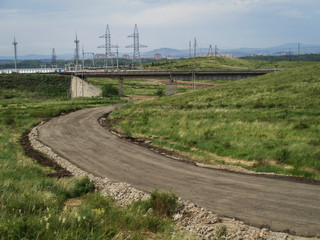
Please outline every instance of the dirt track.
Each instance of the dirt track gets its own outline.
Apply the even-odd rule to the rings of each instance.
[[[288,232],[303,236],[315,236],[320,237],[320,186],[251,175],[240,174],[202,168],[167,158],[137,145],[129,143],[113,135],[104,129],[96,120],[100,117],[114,108],[110,106],[106,107],[81,110],[62,117],[52,119],[39,128],[39,139],[45,144],[77,166],[98,176],[107,177],[115,181],[125,181],[142,190],[151,191],[156,188],[160,190],[171,190],[184,199],[195,203],[218,214],[239,219],[253,226],[269,226],[272,230]]]

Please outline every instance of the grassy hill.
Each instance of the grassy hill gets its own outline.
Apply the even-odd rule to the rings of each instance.
[[[246,80],[221,82],[216,86],[211,88],[173,96],[160,98],[155,100],[131,104],[111,114],[110,119],[118,130],[132,136],[150,140],[155,145],[174,150],[190,158],[201,162],[215,164],[220,163],[238,165],[257,171],[283,173],[320,179],[320,64],[308,64],[302,63],[303,67],[294,68],[280,72]]]
[[[150,64],[145,64],[146,69],[158,69],[181,70],[212,70],[216,69],[233,70],[242,70],[265,69],[282,69],[293,68],[301,66],[306,66],[311,63],[306,62],[302,62],[280,61],[279,62],[273,61],[261,61],[253,60],[237,59],[221,57],[217,57],[217,60],[213,57],[207,57],[203,58],[194,58],[179,60],[165,60],[167,61],[154,62]]]

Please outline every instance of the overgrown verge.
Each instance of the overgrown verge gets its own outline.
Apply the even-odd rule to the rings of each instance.
[[[172,150],[197,161],[205,163],[238,165],[242,167],[260,172],[274,172],[316,179],[320,179],[320,169],[319,126],[320,104],[318,96],[320,92],[320,77],[319,64],[310,64],[309,66],[298,68],[264,76],[257,78],[225,83],[210,89],[198,91],[188,94],[132,104],[112,113],[109,118],[116,129],[128,136],[143,139],[150,142],[156,146]]]
[[[169,238],[173,225],[170,221],[160,218],[140,215],[135,212],[120,208],[110,198],[106,198],[94,190],[94,186],[87,177],[65,178],[70,174],[58,166],[53,166],[42,154],[31,149],[26,139],[27,129],[44,119],[64,113],[87,107],[94,107],[124,102],[123,101],[99,98],[79,99],[72,100],[64,97],[54,98],[38,98],[30,91],[23,87],[15,87],[1,88],[0,101],[0,211],[0,239],[136,239]],[[32,158],[40,159],[46,165],[39,165]],[[20,141],[28,151],[26,155]]]
[[[69,95],[70,77],[68,76],[57,75],[51,74],[53,75],[33,74],[11,74],[9,75],[0,75],[0,88],[32,92],[34,97],[68,97]],[[5,95],[6,98],[11,98],[15,96],[14,95]]]

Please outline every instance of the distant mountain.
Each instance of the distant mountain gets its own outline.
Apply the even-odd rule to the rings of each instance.
[[[239,57],[244,56],[248,56],[252,54],[257,55],[280,55],[284,53],[291,54],[297,54],[299,48],[297,43],[288,43],[282,45],[266,48],[249,48],[227,49],[218,49],[218,53],[224,54],[227,53],[231,53],[235,56]],[[162,57],[189,57],[189,49],[183,49],[181,50],[169,48],[160,48],[145,52],[141,52],[141,57],[149,57],[153,58],[156,53],[161,54]],[[316,53],[320,52],[320,45],[300,44],[300,53],[303,54]],[[25,60],[51,59],[51,55],[45,55],[29,54],[31,55],[18,56],[18,61]],[[69,53],[65,54],[57,55],[57,58],[67,60],[74,58],[74,54]],[[197,54],[203,55],[207,55],[209,48],[202,48],[197,50]],[[8,57],[0,56],[0,60],[14,60],[13,56]],[[191,57],[194,53],[192,48]],[[119,53],[119,56],[122,56],[122,53]]]
[[[188,50],[180,50],[169,48],[160,48],[150,51],[141,53],[142,56],[151,57],[152,57],[156,54],[161,54],[163,58],[164,57],[170,56],[173,57],[183,57],[187,56],[188,52]]]
[[[259,55],[280,55],[284,53],[298,54],[298,43],[289,43],[273,47],[265,48],[249,48],[227,49],[218,49],[218,53],[231,53],[235,56],[247,56],[252,54]],[[168,56],[175,57],[189,57],[189,49],[180,50],[168,48],[161,48],[150,51],[140,54],[147,57],[153,57],[157,53],[161,54],[164,57]],[[320,45],[316,45],[300,44],[300,54],[304,54],[315,53],[320,52]],[[197,54],[204,55],[208,53],[209,48],[202,48],[197,50]],[[191,54],[193,57],[193,48]]]

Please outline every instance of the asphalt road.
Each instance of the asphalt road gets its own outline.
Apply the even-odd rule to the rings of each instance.
[[[95,175],[108,178],[115,181],[124,181],[139,189],[151,191],[156,188],[162,191],[173,191],[179,196],[211,211],[220,215],[239,219],[252,226],[270,226],[273,231],[289,231],[301,236],[315,236],[320,237],[320,186],[251,175],[233,173],[199,167],[167,158],[135,144],[130,143],[115,136],[107,131],[98,123],[97,119],[107,112],[114,110],[112,106],[81,110],[64,116],[52,119],[39,128],[39,140],[51,147],[54,151],[82,169]]]

